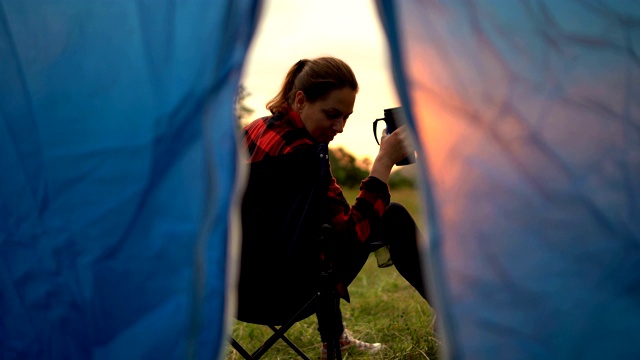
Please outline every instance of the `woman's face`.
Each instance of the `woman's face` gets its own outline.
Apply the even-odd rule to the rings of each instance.
[[[294,106],[294,110],[299,114],[306,129],[317,142],[329,143],[338,134],[342,132],[348,118],[353,111],[356,95],[356,91],[347,87],[330,92],[325,98],[312,103],[308,102],[303,92],[299,90],[296,94]]]

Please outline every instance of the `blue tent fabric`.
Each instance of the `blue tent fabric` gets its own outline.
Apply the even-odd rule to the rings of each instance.
[[[411,119],[421,150],[422,177],[430,236],[427,250],[438,316],[443,325],[445,357],[456,359],[561,359],[640,358],[640,183],[640,8],[635,1],[378,1],[382,21],[387,31],[400,97],[411,108]]]
[[[224,346],[224,318],[230,209],[237,169],[233,103],[241,68],[259,11],[257,1],[67,1],[0,0],[0,258],[0,359],[215,358]]]

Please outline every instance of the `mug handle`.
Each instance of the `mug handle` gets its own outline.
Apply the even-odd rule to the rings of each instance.
[[[377,137],[377,125],[378,121],[382,121],[386,120],[383,118],[379,118],[381,119],[376,119],[373,123],[373,129],[374,137],[378,145],[380,145],[380,143]]]

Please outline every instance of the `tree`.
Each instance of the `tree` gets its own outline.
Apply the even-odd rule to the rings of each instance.
[[[341,147],[335,149],[329,149],[329,155],[332,173],[340,186],[347,187],[357,187],[364,178],[368,176],[368,170],[357,163],[357,159],[351,154],[343,148]]]
[[[243,120],[249,116],[254,113],[254,109],[248,107],[245,103],[246,98],[248,98],[252,93],[248,92],[243,84],[239,84],[237,90],[235,100],[235,113],[236,119],[238,126],[243,127]]]
[[[388,184],[390,188],[394,189],[405,188],[415,188],[416,165],[410,165],[402,167],[391,173]]]
[[[342,147],[329,150],[330,163],[333,175],[340,186],[347,188],[359,187],[361,181],[369,175],[369,169],[371,165],[370,159],[366,158],[359,162],[354,156]],[[403,188],[414,188],[415,184],[415,170],[414,166],[404,166],[391,173],[388,184],[390,188],[394,189]]]

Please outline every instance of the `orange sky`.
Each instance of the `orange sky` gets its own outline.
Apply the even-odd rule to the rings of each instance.
[[[242,81],[251,95],[246,101],[247,105],[254,109],[254,118],[266,115],[265,103],[276,94],[287,71],[298,59],[329,55],[335,56],[347,62],[356,74],[360,87],[353,113],[344,131],[330,145],[334,147],[343,146],[356,156],[374,158],[377,153],[378,146],[373,138],[372,123],[376,118],[382,117],[384,108],[399,106],[391,75],[386,41],[372,0],[322,0],[266,0],[264,4],[261,18],[247,60]]]

